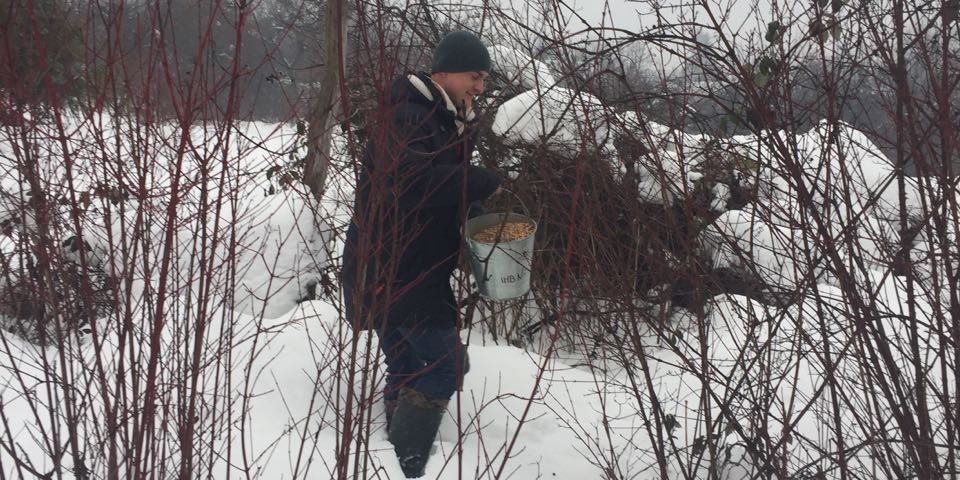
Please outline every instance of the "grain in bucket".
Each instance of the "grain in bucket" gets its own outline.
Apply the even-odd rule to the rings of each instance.
[[[506,300],[522,296],[530,290],[530,278],[534,241],[537,224],[530,216],[513,213],[491,213],[468,220],[465,227],[465,236],[470,256],[471,267],[481,295],[492,300]]]

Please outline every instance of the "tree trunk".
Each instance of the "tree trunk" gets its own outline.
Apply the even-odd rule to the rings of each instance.
[[[308,129],[307,134],[308,142],[307,155],[305,162],[303,180],[317,201],[321,200],[324,190],[330,159],[330,152],[333,128],[336,124],[336,117],[338,109],[347,48],[346,35],[347,12],[346,0],[328,0],[325,11],[323,44],[324,62],[319,80],[322,87],[315,104],[307,116]]]

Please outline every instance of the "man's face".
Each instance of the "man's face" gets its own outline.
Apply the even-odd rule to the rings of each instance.
[[[484,91],[485,81],[488,76],[487,71],[477,71],[473,72],[441,72],[433,74],[433,79],[441,86],[458,108],[467,107],[472,107],[476,96],[480,94]]]

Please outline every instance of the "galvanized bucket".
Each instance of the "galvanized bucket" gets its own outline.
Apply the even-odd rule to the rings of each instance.
[[[529,292],[534,241],[537,225],[530,216],[513,213],[492,213],[479,216],[467,221],[465,228],[465,236],[470,256],[471,267],[481,295],[492,300],[506,300],[519,297]],[[525,238],[491,244],[473,240],[474,235],[487,228],[501,225],[507,222],[527,223],[533,225],[533,232]]]

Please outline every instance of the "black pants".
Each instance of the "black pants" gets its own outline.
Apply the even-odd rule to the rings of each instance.
[[[396,399],[401,388],[410,388],[416,390],[430,398],[446,400],[450,399],[461,384],[465,371],[466,347],[461,344],[457,327],[412,326],[414,327],[387,327],[378,332],[380,340],[380,347],[385,357],[387,373],[384,397],[387,401]]]

